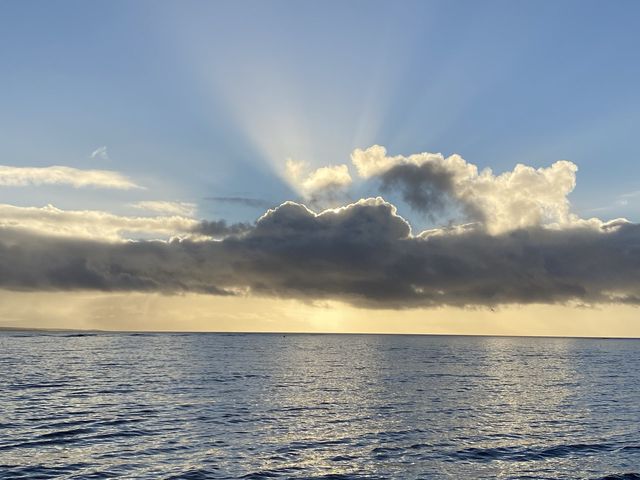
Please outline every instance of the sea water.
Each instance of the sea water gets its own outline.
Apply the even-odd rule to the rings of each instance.
[[[77,478],[204,479],[208,478],[457,479],[495,478],[564,479],[640,478],[640,340],[363,335],[259,334],[168,334],[5,332],[0,333],[0,479]]]

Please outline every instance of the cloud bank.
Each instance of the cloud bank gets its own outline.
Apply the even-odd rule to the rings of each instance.
[[[267,212],[250,229],[219,241],[197,241],[189,238],[166,241],[108,242],[82,238],[58,237],[7,227],[0,228],[0,288],[21,290],[52,290],[93,289],[107,291],[158,291],[167,293],[194,292],[231,295],[248,294],[305,299],[336,299],[363,306],[401,308],[449,305],[453,306],[577,302],[588,304],[606,302],[637,304],[640,300],[640,226],[623,221],[608,223],[589,222],[563,229],[537,227],[493,235],[474,227],[434,230],[412,236],[410,225],[397,213],[394,206],[379,198],[370,198],[339,208],[317,213],[298,203],[288,202]]]
[[[339,300],[359,306],[389,308],[452,306],[494,306],[506,304],[584,304],[614,303],[636,305],[640,303],[640,225],[621,219],[606,222],[595,218],[583,220],[571,213],[567,196],[575,186],[576,166],[564,160],[542,169],[518,165],[511,171],[496,175],[489,170],[480,171],[458,155],[422,154],[389,157],[382,146],[353,151],[352,161],[361,178],[374,180],[384,191],[398,191],[412,207],[428,214],[454,201],[470,222],[415,233],[396,207],[380,197],[362,199],[337,208],[315,210],[291,200],[265,212],[254,224],[199,220],[182,216],[126,217],[100,212],[0,206],[0,288],[29,291],[84,290],[176,293],[189,292],[223,295],[250,295],[307,300]],[[329,185],[347,185],[351,180],[347,165],[316,170],[299,178],[322,191]]]

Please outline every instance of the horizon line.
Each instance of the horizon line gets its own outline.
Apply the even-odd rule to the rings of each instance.
[[[640,340],[640,337],[628,336],[584,336],[562,335],[529,335],[507,334],[480,334],[432,333],[409,332],[405,333],[395,332],[323,332],[311,331],[307,332],[301,331],[219,331],[195,330],[191,331],[171,330],[116,330],[94,329],[64,328],[20,327],[0,326],[0,333],[7,332],[49,332],[56,333],[73,332],[103,334],[200,334],[235,335],[367,335],[390,336],[426,336],[449,337],[477,337],[522,338],[563,339],[621,340]]]

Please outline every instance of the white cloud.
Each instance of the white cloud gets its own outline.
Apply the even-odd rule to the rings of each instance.
[[[110,160],[106,146],[101,146],[96,149],[91,153],[90,157],[93,159],[106,160]]]
[[[201,223],[196,220],[179,216],[151,217],[136,217],[120,216],[101,211],[79,210],[62,210],[50,205],[43,207],[21,207],[5,204],[0,204],[0,227],[18,228],[40,234],[113,241],[119,241],[124,240],[124,233],[133,233],[142,236],[152,236],[166,238],[178,235],[189,235]]]
[[[85,170],[62,166],[38,167],[26,167],[4,166],[0,165],[0,186],[18,187],[36,185],[68,185],[76,188],[93,187],[128,190],[126,189],[142,188],[125,176],[118,172],[105,170]]]
[[[359,149],[354,150],[351,155],[351,159],[360,176],[364,178],[370,178],[384,173],[398,165],[409,164],[413,164],[418,166],[428,162],[442,162],[445,160],[442,154],[425,153],[417,154],[406,157],[400,155],[391,157],[386,155],[388,154],[384,146],[374,145],[365,150]]]
[[[322,167],[310,173],[302,183],[303,190],[311,193],[333,187],[341,188],[348,186],[353,183],[346,164],[332,166]]]
[[[347,165],[345,164],[321,167],[315,170],[309,171],[309,167],[306,163],[290,159],[286,161],[286,169],[288,177],[298,188],[301,194],[307,199],[315,197],[327,190],[339,190],[346,189],[353,182]]]
[[[447,195],[467,208],[472,209],[479,214],[479,218],[489,233],[496,234],[516,229],[542,225],[562,224],[571,224],[579,219],[570,212],[570,205],[567,196],[575,187],[577,165],[568,161],[559,161],[546,168],[535,168],[518,163],[512,170],[495,176],[490,168],[479,172],[477,166],[466,161],[460,156],[455,154],[445,158],[441,153],[421,153],[408,156],[387,156],[385,148],[377,145],[364,150],[356,149],[350,157],[362,178],[384,177],[394,170],[394,179],[398,181],[398,170],[405,169],[410,173],[426,166],[448,175],[447,190],[440,193]]]
[[[176,215],[180,216],[193,217],[195,214],[197,206],[195,203],[183,202],[161,201],[143,201],[132,204],[131,206],[137,209],[153,212],[156,212],[165,215]]]

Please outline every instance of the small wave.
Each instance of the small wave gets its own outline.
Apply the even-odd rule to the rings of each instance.
[[[89,437],[78,437],[79,434],[72,433],[68,434],[57,434],[57,432],[53,432],[44,436],[39,436],[40,440],[27,441],[23,441],[7,445],[0,445],[0,451],[9,451],[15,449],[28,448],[45,447],[67,445],[85,440]]]
[[[99,440],[119,438],[135,437],[139,437],[152,435],[156,434],[153,432],[148,430],[136,429],[130,429],[130,430],[99,434],[90,438],[92,439]]]
[[[385,455],[389,453],[404,451],[406,449],[403,447],[376,447],[372,449],[372,453],[383,455]]]
[[[424,443],[417,443],[409,446],[408,448],[412,450],[419,450],[427,448],[432,448],[433,446],[432,444]]]
[[[59,478],[63,475],[70,475],[75,473],[84,468],[88,467],[91,464],[85,463],[77,463],[73,464],[60,466],[53,466],[33,465],[21,467],[13,467],[5,465],[0,465],[0,478],[13,479],[17,479],[21,478],[28,479],[36,478],[41,479],[52,479]],[[82,477],[86,478],[90,477]]]
[[[218,468],[216,467],[211,467],[208,469],[193,469],[182,472],[176,475],[170,476],[165,479],[168,480],[179,480],[177,479],[193,480],[208,479],[212,478],[212,475],[215,475]]]
[[[356,459],[356,457],[348,455],[338,455],[333,457],[329,458],[332,462],[336,462],[351,461]]]
[[[79,435],[88,433],[92,433],[94,430],[90,428],[76,428],[78,429],[60,430],[43,434],[37,438],[44,439],[50,439],[67,437]]]
[[[351,440],[349,437],[344,439],[336,440],[325,440],[304,442],[302,441],[296,441],[292,442],[285,446],[276,449],[277,453],[287,454],[309,449],[315,449],[324,448],[343,445],[348,444]]]
[[[640,480],[640,474],[638,473],[623,473],[619,474],[612,474],[602,477],[593,480]]]
[[[145,419],[136,418],[122,419],[117,418],[112,420],[104,420],[95,422],[95,426],[115,426],[127,424],[144,422]]]
[[[612,451],[618,448],[607,444],[571,444],[569,445],[560,445],[549,447],[528,448],[515,446],[488,448],[477,448],[473,447],[457,451],[450,455],[457,459],[469,460],[473,460],[481,462],[487,462],[497,460],[524,461],[531,461],[570,456],[571,455],[587,455],[605,451]]]
[[[56,429],[74,427],[80,425],[93,424],[95,420],[88,419],[86,420],[75,420],[65,421],[34,426],[33,429],[37,430]]]
[[[110,471],[105,471],[86,473],[82,473],[80,477],[75,475],[69,478],[86,480],[93,479],[99,480],[102,479],[111,479],[116,478],[121,474],[118,472]]]
[[[22,390],[36,389],[59,388],[67,387],[69,385],[65,383],[55,382],[43,382],[41,383],[17,383],[12,385],[8,385],[7,389],[19,391]]]
[[[283,477],[287,478],[291,478],[291,475],[298,473],[304,468],[300,467],[282,467],[282,468],[252,472],[242,476],[243,479],[259,480],[273,478]]]
[[[320,480],[352,480],[360,478],[371,478],[369,477],[364,477],[352,474],[340,474],[333,473],[319,476],[309,477],[303,477],[307,479]]]

